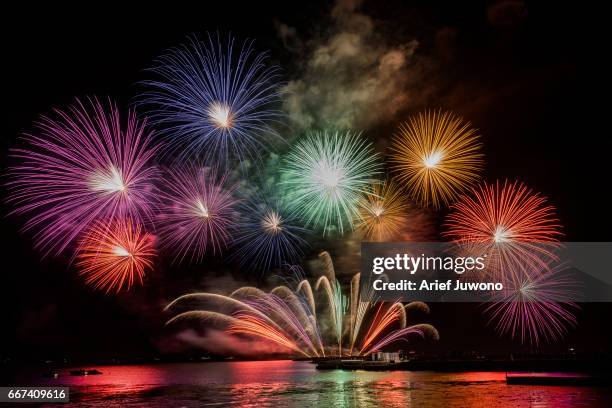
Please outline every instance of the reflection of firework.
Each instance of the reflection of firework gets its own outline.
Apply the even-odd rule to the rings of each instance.
[[[283,184],[287,189],[287,195],[291,204],[307,222],[307,224],[323,230],[323,235],[334,227],[343,233],[346,226],[352,226],[353,220],[357,214],[359,198],[368,188],[378,170],[377,155],[373,152],[370,144],[357,133],[349,132],[325,132],[311,132],[298,142],[287,156],[283,170]]]
[[[137,121],[133,113],[129,113],[125,129],[121,127],[119,113],[114,104],[110,103],[108,113],[98,100],[94,99],[85,104],[78,101],[65,112],[56,111],[57,118],[42,117],[38,125],[39,131],[38,135],[26,135],[23,140],[30,146],[22,149],[15,149],[12,154],[21,162],[10,170],[11,179],[8,184],[11,194],[9,200],[18,206],[14,213],[31,215],[24,228],[37,230],[35,237],[37,246],[47,253],[63,251],[94,220],[101,217],[122,217],[129,216],[139,220],[150,217],[152,186],[157,171],[147,165],[155,152],[150,136]]]
[[[501,335],[508,335],[514,338],[519,338],[522,343],[528,342],[537,347],[541,340],[551,342],[560,339],[567,331],[569,327],[575,326],[576,322],[574,311],[579,307],[574,303],[567,300],[577,298],[576,283],[568,276],[561,274],[561,268],[546,268],[547,272],[534,278],[526,276],[518,283],[508,288],[498,297],[492,298],[494,302],[485,308],[485,312],[489,317],[489,321]]]
[[[159,230],[163,245],[176,253],[176,259],[181,260],[190,253],[191,260],[200,260],[209,248],[215,253],[219,252],[229,244],[231,236],[237,225],[236,218],[236,201],[232,196],[233,186],[226,186],[225,177],[217,178],[215,174],[201,168],[186,167],[172,170],[170,175],[165,181],[161,196],[163,203],[160,207]]]
[[[372,186],[372,190],[363,196],[359,203],[359,207],[358,220],[356,224],[356,230],[363,238],[376,241],[390,241],[397,237],[399,233],[406,229],[408,204],[405,200],[401,191],[394,182],[387,181],[376,183]]]
[[[554,207],[546,204],[546,198],[532,191],[523,184],[518,182],[511,183],[505,182],[502,186],[499,181],[494,184],[485,184],[473,189],[471,195],[464,195],[453,207],[453,212],[448,216],[446,224],[448,228],[444,234],[461,244],[474,244],[481,252],[489,254],[489,271],[501,275],[499,280],[514,280],[522,283],[523,275],[544,271],[546,266],[551,259],[556,259],[554,252],[558,238],[561,234]]]
[[[152,120],[161,127],[167,139],[168,153],[178,153],[179,157],[195,156],[211,159],[219,159],[219,163],[225,163],[228,158],[234,157],[240,160],[254,157],[254,150],[267,143],[270,136],[275,134],[268,124],[280,115],[272,106],[277,99],[278,93],[275,83],[277,76],[277,67],[265,68],[266,54],[256,54],[250,41],[236,47],[233,38],[228,37],[227,45],[222,45],[222,39],[209,36],[206,42],[191,40],[188,45],[173,50],[158,59],[158,64],[150,70],[160,76],[159,80],[146,81],[145,85],[152,89],[143,96],[143,103],[150,107]]]
[[[415,308],[427,311],[427,306],[420,302],[414,302],[405,306],[398,302],[389,304],[374,301],[370,298],[359,295],[359,289],[353,285],[360,280],[358,276],[352,279],[350,301],[342,292],[341,284],[337,281],[329,253],[322,253],[321,257],[323,268],[322,276],[318,279],[314,289],[308,280],[301,280],[294,291],[285,286],[278,286],[268,293],[252,287],[243,287],[226,296],[207,293],[187,294],[176,299],[167,306],[166,310],[184,310],[169,320],[168,325],[195,319],[214,327],[222,327],[227,334],[259,338],[282,347],[292,353],[309,357],[316,357],[336,355],[367,355],[397,341],[405,340],[412,335],[437,339],[437,330],[428,324],[407,325],[407,311]]]
[[[257,194],[255,198],[245,202],[242,208],[240,225],[234,243],[237,249],[236,256],[242,266],[252,270],[256,270],[263,274],[273,268],[278,268],[285,264],[291,264],[297,262],[302,254],[302,248],[306,246],[306,242],[302,236],[308,232],[299,225],[297,217],[287,207],[283,201],[262,193]]]
[[[140,224],[129,219],[119,221],[113,221],[108,223],[96,222],[86,233],[80,245],[77,255],[77,265],[87,284],[107,293],[113,291],[118,293],[122,290],[128,290],[136,282],[142,285],[145,272],[153,266],[152,259],[156,254],[153,237],[145,232]]]
[[[390,159],[400,181],[406,185],[411,196],[420,203],[438,208],[443,204],[448,204],[469,185],[478,179],[483,163],[476,131],[460,118],[449,112],[434,111],[422,113],[410,118],[408,122],[400,126],[398,134],[394,137]]]

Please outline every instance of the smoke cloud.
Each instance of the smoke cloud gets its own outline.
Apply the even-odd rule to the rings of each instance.
[[[294,125],[301,129],[327,127],[366,129],[394,118],[398,112],[418,103],[422,97],[421,92],[409,92],[421,82],[427,64],[424,59],[416,57],[415,52],[419,44],[415,39],[394,42],[379,33],[381,23],[358,11],[362,1],[349,0],[339,0],[330,13],[330,26],[314,40],[303,42],[294,29],[283,24],[277,24],[278,34],[287,48],[297,54],[299,76],[286,84],[284,106]]]
[[[237,357],[254,358],[254,357],[276,355],[288,355],[291,351],[275,344],[251,338],[243,338],[227,334],[222,331],[213,329],[208,329],[204,335],[200,335],[193,330],[187,330],[179,332],[175,335],[175,339],[181,343],[190,347],[201,349],[213,354],[222,355],[229,355]]]

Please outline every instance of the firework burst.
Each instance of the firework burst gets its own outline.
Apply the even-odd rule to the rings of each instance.
[[[290,204],[305,221],[307,225],[322,230],[324,235],[334,229],[342,234],[345,228],[353,226],[353,221],[358,212],[358,205],[361,195],[368,192],[368,189],[379,169],[378,157],[370,145],[360,134],[349,131],[339,131],[331,132],[310,132],[295,145],[286,158],[282,170],[282,184],[287,190],[287,196]]]
[[[106,222],[98,221],[87,231],[80,244],[76,259],[76,265],[87,284],[99,290],[118,293],[123,290],[128,290],[136,283],[142,285],[145,273],[153,267],[153,259],[156,254],[153,237],[144,231],[140,224],[130,219]]]
[[[567,299],[576,299],[579,294],[577,290],[575,281],[562,273],[562,266],[546,268],[544,272],[536,277],[525,276],[521,281],[507,288],[500,295],[494,296],[491,303],[487,305],[484,311],[489,317],[489,324],[493,325],[500,335],[507,335],[514,339],[520,339],[521,343],[528,343],[537,347],[541,341],[552,342],[559,340],[566,333],[568,329],[576,325],[575,311],[579,308],[576,304]]]
[[[321,253],[322,274],[313,287],[307,279],[300,280],[295,291],[286,286],[277,286],[268,293],[253,287],[243,287],[226,296],[209,293],[194,293],[181,296],[170,303],[165,309],[176,314],[166,324],[171,325],[196,321],[223,330],[230,335],[253,337],[278,346],[290,353],[307,357],[367,355],[397,341],[405,341],[414,335],[438,340],[438,333],[433,326],[426,324],[408,325],[407,311],[415,307],[428,312],[427,306],[420,302],[413,302],[405,306],[398,302],[390,303],[377,302],[371,298],[360,297],[358,288],[349,298],[343,294],[341,285],[336,279],[331,257],[326,253]],[[357,276],[352,282],[360,281]]]
[[[465,195],[452,207],[452,211],[447,218],[445,235],[466,248],[474,246],[482,253],[488,253],[489,257],[487,271],[496,275],[500,281],[512,281],[516,284],[522,282],[526,274],[536,274],[546,270],[546,266],[553,260],[557,259],[555,252],[562,231],[555,214],[555,208],[547,203],[547,199],[519,182],[510,183],[498,181],[494,184],[484,184],[472,190],[470,195]]]
[[[241,266],[246,268],[264,273],[274,268],[279,268],[285,264],[296,263],[303,254],[303,248],[308,245],[303,237],[309,233],[307,229],[300,226],[299,219],[292,210],[288,208],[284,200],[274,198],[274,194],[257,194],[250,200],[245,201],[241,208],[241,216],[240,227],[237,231],[234,245],[236,249],[235,255]]]
[[[192,261],[200,261],[207,251],[212,251],[214,255],[219,253],[228,245],[237,226],[236,218],[238,201],[234,197],[235,186],[228,184],[225,176],[219,177],[208,169],[190,166],[172,168],[165,180],[160,194],[161,198],[160,213],[158,217],[158,230],[163,247],[175,253],[175,260],[182,261],[187,257]]]
[[[66,111],[55,110],[56,117],[42,117],[37,124],[38,132],[22,137],[27,147],[12,150],[12,156],[20,162],[9,170],[9,201],[17,207],[12,213],[30,216],[25,225],[25,230],[34,230],[36,246],[46,254],[63,252],[95,219],[115,217],[131,217],[140,221],[150,219],[152,214],[152,185],[157,173],[150,163],[157,149],[152,145],[150,134],[145,132],[143,123],[138,122],[133,112],[128,113],[126,126],[122,127],[119,113],[115,105],[109,101],[108,109],[95,98],[85,103],[78,101]]]
[[[394,240],[407,226],[408,218],[406,213],[409,207],[398,185],[391,181],[373,183],[371,190],[362,197],[359,203],[358,215],[356,225],[356,230],[363,238],[380,242]]]
[[[237,45],[229,35],[225,46],[221,38],[208,35],[208,41],[199,41],[194,38],[187,44],[159,58],[155,67],[150,70],[160,79],[143,82],[151,90],[143,95],[142,102],[151,112],[152,121],[159,126],[166,141],[165,145],[169,154],[177,154],[180,159],[195,156],[225,164],[229,158],[236,158],[241,161],[248,158],[255,158],[254,152],[260,147],[268,145],[277,135],[269,125],[280,117],[280,111],[275,108],[278,97],[278,67],[266,67],[267,54],[255,52],[250,41]]]
[[[468,186],[478,180],[483,161],[477,134],[470,124],[450,112],[430,111],[411,117],[408,122],[400,125],[399,131],[393,139],[390,160],[400,182],[406,186],[410,195],[421,204],[438,208],[442,205],[451,203]]]

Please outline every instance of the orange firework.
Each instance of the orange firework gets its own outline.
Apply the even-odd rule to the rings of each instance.
[[[478,180],[480,171],[483,166],[483,156],[480,152],[479,136],[469,123],[449,112],[435,111],[426,111],[410,118],[408,122],[401,124],[398,132],[393,139],[390,160],[400,182],[405,184],[411,196],[422,205],[438,208],[443,204],[449,205],[468,186]]]
[[[117,293],[124,289],[129,290],[136,280],[141,285],[146,271],[153,266],[152,259],[156,254],[153,237],[144,231],[141,225],[130,219],[118,221],[116,220],[108,223],[98,222],[88,231],[81,243],[77,256],[77,266],[80,270],[80,274],[85,277],[85,283],[108,293],[112,291]]]
[[[373,184],[371,191],[360,199],[358,217],[356,224],[356,228],[362,237],[376,241],[386,241],[394,239],[402,229],[406,227],[407,219],[406,212],[408,209],[408,205],[397,185],[392,182],[382,182]]]
[[[484,184],[471,190],[471,195],[465,195],[452,207],[453,211],[447,218],[447,231],[443,234],[466,247],[478,247],[480,251],[489,254],[489,264],[490,272],[502,274],[501,279],[510,279],[515,282],[525,279],[525,274],[544,273],[549,269],[545,266],[552,260],[556,258],[554,253],[561,233],[561,227],[555,214],[555,208],[547,203],[546,198],[536,193],[520,182],[498,182],[494,184]]]

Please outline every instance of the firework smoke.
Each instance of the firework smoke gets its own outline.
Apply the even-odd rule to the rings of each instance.
[[[368,128],[381,122],[391,120],[399,111],[415,105],[417,97],[407,89],[421,82],[424,68],[414,55],[418,41],[391,42],[379,34],[380,28],[372,18],[358,11],[361,1],[338,1],[331,12],[330,26],[318,40],[303,42],[292,28],[280,23],[278,27],[279,34],[289,49],[299,55],[301,72],[298,77],[290,81],[285,88],[284,106],[295,126],[305,129],[313,127],[358,128]]]

